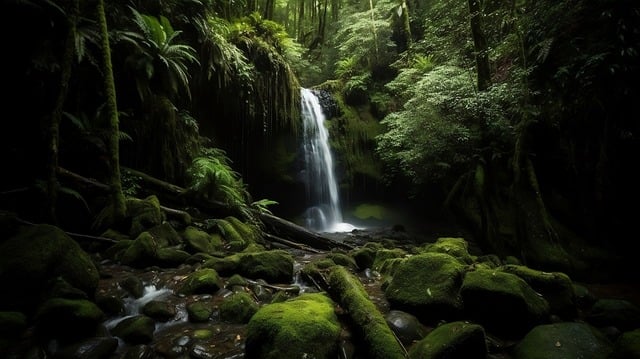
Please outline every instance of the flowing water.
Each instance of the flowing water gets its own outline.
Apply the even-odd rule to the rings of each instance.
[[[309,89],[303,88],[301,92],[303,125],[304,129],[302,150],[304,154],[305,164],[304,174],[307,193],[308,206],[304,216],[306,228],[323,232],[339,232],[351,230],[353,227],[343,222],[337,182],[334,170],[333,159],[329,144],[329,135],[325,123],[325,116],[317,96]]]

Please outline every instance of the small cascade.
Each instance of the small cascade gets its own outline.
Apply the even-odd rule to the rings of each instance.
[[[308,203],[309,205],[304,215],[306,227],[313,230],[327,232],[345,231],[345,225],[342,221],[342,215],[336,178],[334,172],[333,159],[330,149],[328,132],[325,126],[325,116],[317,96],[309,89],[303,88],[301,92],[303,131],[303,150],[305,161],[305,168],[304,172]]]

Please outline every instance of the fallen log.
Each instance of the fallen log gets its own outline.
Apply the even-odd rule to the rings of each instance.
[[[247,212],[227,204],[191,194],[188,189],[172,184],[131,168],[122,167],[122,171],[139,178],[147,188],[159,196],[162,203],[166,197],[171,202],[178,203],[183,206],[193,206],[221,218],[228,216],[233,216],[246,219],[246,213],[250,213],[254,218],[262,223],[263,231],[271,236],[270,238],[284,244],[288,241],[290,247],[295,243],[301,244],[300,249],[311,248],[324,251],[336,248],[351,250],[354,246],[328,238],[282,218],[251,208]],[[58,172],[87,186],[93,186],[102,190],[110,188],[107,185],[61,168]],[[183,216],[186,211],[166,207],[162,209],[169,214]]]
[[[293,241],[305,244],[312,247],[323,250],[330,250],[334,248],[339,248],[348,250],[355,249],[350,245],[346,244],[318,234],[296,224],[271,214],[261,212],[258,213],[258,217],[265,226],[267,228],[272,232],[281,237],[287,238]]]

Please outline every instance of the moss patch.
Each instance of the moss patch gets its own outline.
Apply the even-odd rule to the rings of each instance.
[[[409,355],[410,359],[433,358],[447,358],[484,359],[487,355],[487,349],[484,330],[480,325],[459,321],[444,324],[436,328],[411,348]]]

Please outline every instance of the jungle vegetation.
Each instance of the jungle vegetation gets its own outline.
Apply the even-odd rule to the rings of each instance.
[[[640,34],[640,11],[633,0],[366,0],[182,0],[150,1],[4,0],[0,13],[4,43],[1,149],[3,167],[0,194],[2,209],[15,211],[28,220],[55,223],[74,230],[90,231],[97,219],[115,221],[124,213],[124,197],[141,195],[140,180],[121,168],[131,168],[192,190],[196,194],[240,206],[288,201],[286,192],[266,190],[288,188],[295,180],[291,174],[299,116],[299,87],[312,87],[330,93],[336,105],[330,123],[333,148],[339,160],[342,193],[346,198],[391,197],[411,198],[417,208],[444,209],[472,231],[482,245],[501,255],[516,255],[527,263],[565,270],[580,270],[602,259],[600,249],[624,255],[633,243],[640,193],[637,160],[640,146],[638,75]],[[61,179],[61,168],[109,185],[110,195],[93,195]],[[268,195],[270,200],[254,201],[252,194]]]

